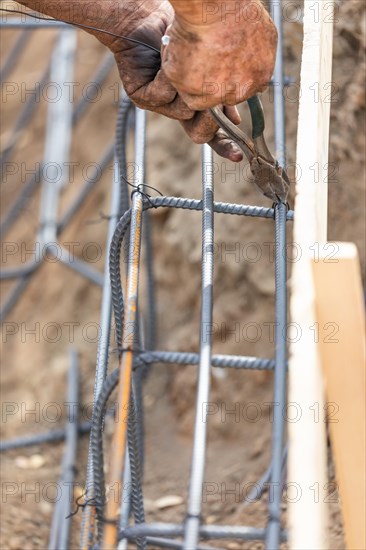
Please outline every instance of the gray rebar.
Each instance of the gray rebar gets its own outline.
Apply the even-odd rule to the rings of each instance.
[[[271,478],[272,494],[268,504],[269,514],[268,528],[266,540],[266,550],[278,550],[280,541],[281,519],[282,475],[282,457],[284,449],[284,442],[285,428],[284,424],[286,399],[286,353],[287,306],[286,283],[287,271],[284,251],[286,250],[286,205],[280,202],[276,207],[276,327],[275,332],[276,348],[275,353],[274,398],[275,405],[273,416],[272,445],[272,463]]]
[[[57,235],[62,233],[73,217],[83,204],[86,198],[100,180],[106,168],[112,161],[114,157],[114,143],[112,142],[107,147],[98,163],[98,167],[95,167],[92,174],[89,179],[85,181],[77,196],[61,217],[59,224],[58,223]]]
[[[135,107],[124,93],[121,98],[117,116],[115,139],[115,153],[118,164],[118,176],[120,180],[121,191],[120,198],[119,215],[121,216],[130,208],[130,202],[128,185],[127,154],[127,140],[129,132],[129,117],[132,112],[134,112]]]
[[[103,171],[111,161],[113,157],[114,147],[112,143],[106,150],[100,161],[99,169],[94,172],[88,181],[86,181],[79,193],[63,215],[57,229],[57,235],[63,232],[65,228],[82,204],[85,198],[91,191],[100,179]],[[12,274],[10,278],[17,276],[23,272],[22,278],[18,280],[6,299],[0,311],[0,322],[5,319],[18,300],[20,295],[24,291],[31,279],[31,275],[34,271],[28,265],[24,271],[19,272],[19,268],[12,268]],[[41,167],[39,170],[27,183],[25,187],[14,203],[0,227],[0,234],[7,230],[23,207],[24,203],[33,192],[40,181]],[[5,269],[0,274],[0,279],[7,277]],[[97,275],[95,283],[101,284],[101,280]],[[40,264],[38,263],[34,269],[38,268]]]
[[[156,546],[160,548],[169,548],[173,549],[182,550],[183,548],[183,542],[161,537],[147,537],[147,541],[148,545],[152,545]],[[203,545],[198,545],[195,550],[225,550],[221,548]]]
[[[131,511],[131,499],[124,498],[121,506],[119,522],[119,527],[121,531],[125,529],[128,525]],[[129,458],[129,454],[127,451],[126,456],[125,466],[123,474],[123,487],[131,487],[131,474]],[[118,550],[127,550],[128,546],[128,540],[124,538],[121,538],[118,543]]]
[[[105,266],[105,277],[103,291],[101,317],[102,337],[99,341],[95,380],[93,415],[93,419],[96,413],[95,406],[106,376],[108,363],[108,354],[111,326],[112,304],[112,292],[110,282],[109,258],[107,254]],[[110,250],[113,236],[120,212],[121,204],[124,204],[122,198],[126,193],[125,173],[126,169],[125,165],[121,164],[121,157],[115,153],[115,159],[113,179],[113,187],[111,203],[111,215],[109,225],[106,250]],[[118,137],[122,131],[125,139],[127,135],[123,129],[127,124],[127,113],[125,117],[125,112],[130,109],[130,105],[126,104],[125,96],[121,95],[119,113],[117,119],[116,135]],[[89,450],[87,472],[86,492],[94,496],[95,483],[93,470],[94,470],[92,447],[92,437],[91,435]],[[81,533],[81,547],[86,548],[86,537],[91,537],[92,533],[86,533],[86,525],[90,523],[92,511],[90,507],[86,507],[83,512],[83,517]],[[99,518],[101,521],[102,513],[102,507],[104,504],[104,492],[99,497],[101,503],[99,509]]]
[[[270,481],[272,476],[272,462],[265,472],[257,482],[253,486],[253,488],[245,498],[243,503],[243,507],[245,507],[256,501],[260,500],[265,492]],[[283,454],[282,461],[282,469],[284,472],[287,458],[287,447],[286,447]],[[284,477],[282,480],[282,486],[286,485],[285,484]]]
[[[286,371],[287,351],[286,347],[287,335],[287,293],[286,236],[286,216],[287,206],[282,203],[278,203],[275,208],[275,229],[276,251],[275,265],[276,291],[275,367],[274,382],[274,401],[276,405],[274,412],[272,435],[271,485],[273,489],[268,505],[269,517],[266,538],[266,550],[278,550],[280,542],[281,524],[281,503],[283,486],[282,479],[285,428],[284,421],[284,413],[286,402]],[[274,109],[276,156],[280,165],[285,166],[286,160],[285,108],[284,101],[283,42],[282,3],[271,0],[271,12],[278,31],[278,45],[274,79],[277,85],[274,90]]]
[[[101,336],[98,342],[98,347],[94,388],[94,396],[93,403],[95,404],[105,380],[108,366],[109,348],[111,329],[111,316],[112,312],[111,289],[109,279],[109,260],[107,254],[105,264],[105,271],[104,282],[102,294],[101,317],[100,325],[101,327]],[[109,222],[106,248],[109,249],[117,221],[118,211],[120,199],[120,184],[118,176],[118,168],[117,163],[115,160],[110,211],[111,214]],[[83,511],[83,515],[81,531],[81,548],[89,547],[88,541],[92,539],[92,533],[85,527],[91,523],[92,510],[90,506],[86,506]],[[94,489],[92,449],[92,437],[89,444],[86,485],[86,495],[92,499],[94,496]],[[93,423],[95,415],[95,406],[93,406]]]
[[[273,93],[274,97],[274,118],[275,140],[275,156],[281,166],[285,167],[286,161],[286,139],[285,116],[284,93],[284,87],[285,83],[284,74],[283,47],[283,43],[282,0],[270,0],[271,12],[272,17],[277,28],[278,35],[278,39],[276,61],[274,72],[274,82],[275,84]]]
[[[155,363],[186,365],[197,365],[199,362],[199,353],[190,352],[157,351],[142,351],[135,357],[135,366],[136,368],[146,363],[148,364]],[[211,363],[213,367],[241,369],[260,370],[274,370],[274,361],[270,359],[232,355],[216,354],[211,357]]]
[[[147,292],[146,323],[145,322],[146,342],[146,347],[152,351],[156,346],[157,324],[156,306],[155,293],[154,270],[153,266],[154,262],[151,221],[150,216],[150,212],[146,210],[144,218],[143,233],[145,246],[146,268]]]
[[[0,452],[3,452],[24,447],[40,445],[46,443],[63,441],[66,436],[66,428],[61,428],[50,431],[28,436],[22,436],[12,439],[0,441]],[[78,427],[78,431],[79,435],[84,435],[90,432],[91,424],[90,420],[82,423]]]
[[[271,208],[213,202],[212,152],[207,145],[203,149],[203,201],[176,197],[154,197],[146,199],[138,191],[133,195],[132,208],[129,210],[126,152],[127,123],[130,106],[127,101],[124,110],[120,108],[119,129],[117,133],[112,202],[107,241],[110,245],[110,264],[106,261],[101,318],[101,337],[99,341],[94,394],[94,405],[87,475],[87,498],[95,498],[100,532],[104,521],[103,422],[108,400],[118,381],[118,369],[106,378],[110,342],[112,305],[115,317],[119,359],[132,342],[123,342],[124,305],[120,263],[123,239],[127,237],[131,225],[133,238],[137,214],[158,207],[202,210],[203,229],[202,248],[202,288],[200,353],[155,351],[155,311],[150,230],[148,219],[143,216],[146,246],[148,293],[148,311],[147,343],[141,341],[137,314],[133,331],[135,351],[131,402],[134,416],[128,422],[128,450],[129,460],[125,460],[124,478],[132,483],[132,506],[135,518],[135,526],[128,526],[130,503],[122,501],[120,512],[120,533],[121,547],[127,547],[127,540],[135,540],[139,549],[145,549],[148,544],[162,547],[205,550],[209,548],[198,543],[200,537],[209,539],[236,538],[243,540],[265,540],[267,550],[278,550],[280,542],[286,539],[286,534],[281,528],[281,511],[284,428],[283,410],[286,403],[286,253],[286,221],[294,218],[282,202]],[[274,370],[274,400],[275,404],[272,440],[272,463],[261,482],[263,486],[270,478],[273,489],[268,507],[269,517],[267,528],[208,525],[201,525],[201,495],[205,464],[207,419],[202,404],[209,400],[211,366],[226,368]],[[271,219],[275,220],[276,242],[276,339],[275,360],[250,357],[223,355],[212,355],[212,326],[214,250],[213,222],[214,212]],[[199,365],[194,440],[186,522],[182,525],[151,523],[145,523],[143,495],[142,491],[143,429],[139,419],[142,412],[142,372],[153,363],[191,365]],[[56,190],[44,187],[41,210],[40,240],[46,245],[62,231],[96,182],[88,181],[58,224],[55,219],[60,187]],[[274,81],[276,155],[281,165],[285,166],[285,127],[283,89],[284,83],[282,49],[281,3],[271,0],[273,16],[279,30],[279,44]],[[146,191],[144,168],[146,114],[138,109],[136,120],[135,143],[135,164],[138,168],[133,182],[139,191]],[[66,504],[61,498],[53,527],[50,548],[67,548],[68,527],[60,520],[60,512]],[[83,514],[82,547],[90,547],[93,541],[91,506],[85,506]],[[76,259],[74,267],[62,255],[60,260],[96,282],[102,283],[101,276]],[[22,275],[16,286],[18,294],[25,286],[36,269],[29,265],[16,273]],[[113,63],[112,57],[104,59],[94,78],[105,80]],[[76,123],[85,111],[86,103],[81,101],[73,112],[72,123]],[[35,21],[21,26],[28,28],[59,27],[52,21],[39,23]],[[38,435],[38,442],[56,440],[56,435]],[[109,163],[112,153],[109,147],[102,159],[104,167]],[[61,143],[67,148],[67,136],[63,130]],[[55,542],[53,532],[60,533],[63,528],[63,536]],[[73,426],[72,436],[76,446],[77,427]],[[184,537],[184,541],[167,539],[163,537]],[[47,147],[55,147],[56,141],[53,137]],[[69,464],[71,460],[71,450],[64,460]],[[59,430],[59,439],[65,436],[65,430]],[[126,258],[128,268],[132,258]],[[11,273],[5,271],[5,278]],[[142,349],[146,343],[148,350]],[[46,159],[53,155],[45,154]]]
[[[103,58],[95,72],[91,77],[89,82],[94,84],[96,88],[102,85],[107,78],[115,64],[115,60],[111,52],[108,52]],[[91,103],[86,94],[83,94],[77,102],[73,111],[72,122],[75,126],[82,116],[83,116],[89,105]]]
[[[110,271],[112,291],[112,300],[116,323],[116,333],[117,343],[122,342],[122,332],[124,309],[123,295],[121,281],[121,270],[120,266],[121,248],[122,243],[131,223],[131,208],[122,217],[118,223],[112,241],[110,249]],[[202,201],[192,199],[176,197],[153,197],[143,201],[143,209],[147,210],[154,207],[170,207],[201,211],[202,209]],[[270,218],[274,218],[274,210],[269,208],[223,203],[214,203],[214,212],[257,217]],[[293,212],[288,212],[287,219],[293,219]],[[120,349],[122,344],[118,344]]]
[[[142,421],[142,411],[141,409],[142,399],[140,394],[141,390],[141,381],[137,380],[138,376],[133,375],[131,389],[131,408],[128,423],[128,429],[127,433],[129,457],[129,464],[131,476],[132,488],[132,506],[134,514],[135,524],[143,524],[145,520],[144,502],[142,488],[142,469],[141,458],[143,454],[142,448],[143,444]],[[135,139],[134,158],[135,166],[139,167],[135,173],[134,182],[136,189],[142,190],[145,177],[146,123],[146,112],[140,109],[136,109],[135,124]],[[138,192],[132,197],[132,204],[137,203],[136,208],[132,207],[132,214],[139,215],[142,210],[142,198]],[[134,334],[138,329],[139,320],[137,315],[134,323],[133,338],[134,345],[138,339],[137,345],[141,345],[141,338],[140,334]],[[137,546],[139,550],[146,550],[146,538],[143,537],[136,540]],[[130,248],[129,263],[133,263],[136,259],[131,254],[134,248],[131,238]],[[138,296],[136,296],[136,305],[138,308]],[[134,216],[132,216],[132,225],[135,223]],[[121,508],[124,500],[122,496],[121,501]],[[124,342],[126,346],[131,344],[128,342]]]
[[[128,422],[128,432],[127,430],[128,442],[129,466],[131,478],[132,498],[132,507],[134,514],[135,524],[141,524],[145,522],[144,503],[142,489],[142,467],[140,458],[141,452],[140,447],[143,443],[139,438],[138,430],[139,418],[143,411],[139,410],[134,381],[132,379],[131,398],[131,404]],[[146,538],[138,538],[136,542],[139,550],[146,550]],[[121,501],[121,509],[125,499],[123,494]]]
[[[14,126],[11,134],[0,156],[0,165],[2,173],[4,168],[9,158],[10,158],[15,147],[20,134],[24,128],[30,121],[35,111],[39,104],[39,98],[49,78],[51,64],[49,64],[44,71],[40,81],[38,84],[38,91],[28,95],[27,96],[26,102],[23,108],[20,112]]]
[[[38,163],[36,170],[32,175],[26,182],[23,188],[9,208],[0,224],[0,232],[3,237],[25,206],[25,205],[29,199],[33,194],[41,181],[41,177],[42,167],[41,163]]]
[[[207,539],[225,539],[232,538],[249,541],[264,540],[266,532],[263,528],[223,525],[200,525],[199,532],[200,537]],[[133,540],[141,536],[156,536],[179,537],[183,536],[184,532],[184,525],[180,524],[162,523],[147,523],[142,525],[130,526],[121,532],[120,537],[124,537]],[[287,532],[281,531],[281,541],[287,541]]]
[[[202,193],[203,197],[202,218],[202,279],[200,337],[200,359],[199,363],[194,436],[187,516],[184,533],[184,550],[191,550],[196,547],[198,543],[202,502],[202,487],[203,483],[206,453],[207,423],[207,408],[203,405],[209,401],[212,347],[213,278],[214,274],[214,189],[213,166],[213,152],[208,145],[204,145],[202,159]]]
[[[0,232],[3,236],[10,227],[24,207],[26,203],[37,187],[42,180],[42,176],[43,162],[38,162],[35,173],[28,179],[23,188],[10,207],[0,225]],[[84,200],[86,196],[100,179],[105,168],[113,158],[114,152],[114,142],[106,150],[94,171],[92,175],[85,183],[78,196],[63,216],[59,225],[59,231],[63,231],[64,227],[70,220]],[[113,57],[108,53],[100,64],[95,73],[92,77],[91,81],[97,85],[101,85],[108,75],[113,65],[114,61]],[[73,109],[72,118],[72,125],[73,127],[78,123],[85,113],[89,104],[84,94]]]
[[[17,280],[11,292],[5,299],[2,304],[0,311],[0,322],[3,322],[9,313],[17,302],[21,293],[25,290],[29,283],[31,279],[31,275],[26,275]]]
[[[5,20],[0,18],[0,28],[9,29],[49,29],[53,28],[58,29],[68,29],[72,28],[70,25],[59,21],[50,19],[49,21],[41,20],[23,20],[17,17],[9,17]],[[0,16],[3,18],[8,17],[3,14]],[[26,13],[23,14],[26,16]]]
[[[78,415],[71,411],[69,417],[69,421],[66,427],[66,449],[63,466],[64,471],[62,480],[65,487],[72,487],[74,482],[76,461],[78,432]],[[75,348],[70,349],[70,363],[68,389],[68,403],[77,403],[79,399],[79,372],[78,357]],[[66,491],[63,491],[63,501],[64,501],[62,521],[60,532],[58,550],[68,550],[69,546],[69,537],[71,525],[71,507],[72,503]]]
[[[116,158],[118,163],[118,171],[121,190],[119,212],[121,217],[129,208],[130,200],[128,186],[127,159],[127,142],[130,129],[130,124],[131,114],[135,112],[135,107],[126,96],[122,96],[118,112],[116,128],[115,149]],[[130,498],[123,498],[121,503],[119,523],[120,529],[124,528],[128,525],[132,507]],[[123,475],[123,487],[132,487],[130,460],[129,456],[130,452],[127,447],[125,455],[125,465]],[[118,335],[122,335],[122,328],[119,324],[119,319],[118,314],[115,318],[118,329],[116,331],[118,352],[119,358],[121,358],[122,348],[122,341],[119,341]],[[127,550],[128,543],[127,538],[119,541],[118,546],[118,550]],[[127,262],[128,258],[128,247],[129,243],[127,241],[126,252],[123,259]]]
[[[69,490],[74,484],[78,431],[78,413],[71,408],[70,409],[68,421],[66,428],[66,447],[62,463],[62,471],[59,483],[61,490],[61,494],[55,505],[53,518],[50,531],[49,550],[68,550],[69,546],[69,537],[71,521],[70,515],[72,502],[70,498]],[[76,350],[73,347],[70,351],[70,365],[68,375],[68,380],[67,403],[78,403],[79,393],[79,370],[78,359]]]
[[[13,47],[6,58],[0,70],[0,81],[4,82],[8,75],[14,67],[19,57],[23,51],[30,38],[31,34],[28,29],[23,29],[17,38]]]
[[[104,278],[102,274],[85,262],[79,259],[75,256],[71,256],[69,251],[56,242],[44,243],[41,254],[38,253],[39,249],[36,249],[36,259],[24,265],[1,270],[0,280],[8,280],[32,275],[40,266],[44,261],[43,256],[47,255],[47,258],[56,260],[60,262],[69,268],[73,270],[92,282],[102,287]]]
[[[92,449],[92,454],[94,473],[94,492],[96,499],[96,506],[99,518],[102,523],[103,520],[103,509],[105,501],[105,488],[104,471],[103,444],[102,433],[103,421],[108,401],[112,393],[116,387],[119,379],[119,367],[106,378],[101,389],[95,404],[91,438],[93,442]],[[174,364],[194,365],[199,363],[199,354],[174,352],[154,351],[139,354],[135,359],[136,365],[145,363],[143,362]],[[267,369],[274,368],[274,362],[270,360],[239,356],[214,355],[211,362],[213,366],[241,368],[263,368]]]

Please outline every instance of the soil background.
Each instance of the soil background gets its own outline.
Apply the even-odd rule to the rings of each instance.
[[[58,262],[44,261],[4,323],[2,341],[2,439],[63,427],[67,416],[66,397],[68,349],[72,343],[79,353],[81,384],[81,421],[90,415],[97,347],[101,290]],[[206,522],[265,526],[266,510],[264,501],[242,506],[244,491],[264,473],[270,461],[271,414],[268,404],[272,399],[272,375],[267,373],[217,371],[212,376],[212,400],[215,413],[210,415],[206,481],[208,493],[203,512]],[[336,3],[330,159],[332,170],[329,186],[329,240],[356,241],[365,279],[365,191],[364,150],[365,2],[346,0]],[[271,357],[274,351],[272,327],[274,312],[273,222],[265,220],[216,215],[215,222],[216,266],[215,271],[214,352]],[[145,491],[148,520],[180,522],[184,519],[190,464],[196,381],[196,367],[153,366],[144,391],[146,440]],[[158,349],[197,351],[199,338],[201,231],[200,213],[175,210],[151,211],[158,318]],[[59,443],[15,450],[1,455],[2,506],[1,549],[46,549],[64,446]],[[147,161],[147,182],[167,195],[201,198],[200,147],[191,143],[177,123],[150,113],[148,117]],[[114,134],[119,83],[115,69],[106,80],[100,95],[74,129],[70,161],[76,163],[73,181],[63,188],[60,209],[62,213],[80,188],[90,165],[98,161]],[[109,212],[112,171],[111,165],[59,239],[69,249],[72,242],[77,257],[91,261],[94,268],[103,271],[107,222],[101,214]],[[25,50],[7,79],[15,91],[2,97],[1,150],[9,141],[14,123],[23,104],[25,89],[35,88],[47,63],[57,32],[52,30],[34,31]],[[17,138],[17,146],[11,159],[18,172],[3,174],[1,213],[5,213],[25,183],[25,170],[32,170],[43,154],[48,101],[42,98],[27,128]],[[294,84],[286,90],[287,154],[289,165],[295,161],[299,74],[302,42],[301,2],[285,1],[285,71]],[[219,201],[268,205],[248,181],[246,163],[236,166],[216,156],[215,198]],[[3,257],[5,268],[31,259],[38,226],[39,190],[32,195],[15,224],[3,237],[3,244],[19,244],[19,250]],[[81,97],[106,51],[95,39],[78,31],[75,98]],[[328,498],[331,516],[330,549],[345,549],[337,490],[330,486]],[[81,495],[85,478],[88,436],[79,440],[74,499]],[[273,151],[272,99],[270,90],[262,94],[267,120],[266,138]],[[17,38],[18,31],[5,30],[1,37],[2,63]],[[81,513],[74,516],[71,548],[77,548]],[[230,542],[226,548],[263,548],[263,544]],[[159,499],[166,495],[182,497],[166,508]],[[116,367],[115,343],[112,338],[110,368]],[[14,283],[2,283],[2,300]],[[334,480],[334,470],[330,460],[329,479]],[[114,426],[106,424],[107,440]],[[252,403],[261,414],[253,417]],[[141,301],[147,301],[143,287]]]

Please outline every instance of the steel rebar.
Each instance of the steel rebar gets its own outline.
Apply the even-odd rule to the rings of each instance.
[[[206,453],[207,423],[207,409],[203,405],[209,401],[212,347],[213,278],[214,274],[214,198],[213,153],[208,145],[204,145],[202,159],[202,193],[203,197],[202,214],[202,279],[200,337],[200,354],[194,435],[187,515],[184,533],[184,550],[191,550],[197,546],[199,536],[202,501],[202,487],[204,479],[204,473]]]
[[[284,413],[286,402],[286,371],[287,351],[286,347],[287,337],[287,286],[286,243],[286,216],[287,206],[280,202],[275,206],[275,238],[276,242],[275,267],[276,300],[275,359],[274,388],[274,401],[277,405],[274,409],[272,436],[272,446],[271,485],[274,491],[268,504],[269,517],[266,538],[266,550],[278,550],[280,542],[281,524],[281,503],[283,486],[282,477],[285,428],[284,421]],[[274,111],[276,156],[280,165],[285,167],[286,159],[286,153],[285,110],[283,90],[284,86],[282,2],[271,0],[271,12],[278,31],[278,45],[274,78],[277,85],[274,90]]]
[[[126,309],[123,342],[128,348],[122,356],[117,404],[118,410],[118,421],[113,440],[110,475],[111,482],[120,489],[117,493],[121,499],[123,492],[122,483],[122,473],[125,461],[126,439],[126,429],[130,399],[133,360],[134,350],[136,346],[137,326],[137,305],[140,264],[141,235],[142,225],[143,201],[141,193],[143,182],[142,169],[135,175],[134,182],[136,189],[132,198],[131,232],[129,254],[130,263],[128,272]],[[104,529],[104,547],[108,549],[113,548],[117,541],[117,526],[119,502],[114,498],[110,498],[107,503],[106,517],[108,521]],[[136,114],[135,153],[135,162],[141,169],[143,165],[143,156],[145,152],[145,140],[146,112],[138,109]]]
[[[71,408],[69,413],[68,422],[66,428],[66,447],[62,463],[62,471],[59,483],[61,490],[61,495],[56,502],[51,526],[49,544],[48,546],[49,550],[68,550],[69,546],[69,538],[71,519],[70,515],[72,502],[70,498],[69,489],[74,485],[76,455],[78,432],[78,413]],[[79,370],[78,359],[76,350],[73,347],[70,351],[70,365],[68,375],[67,403],[78,403],[79,393]]]
[[[105,274],[102,294],[101,317],[101,336],[98,342],[98,347],[94,388],[94,398],[93,403],[95,403],[98,397],[106,377],[108,365],[110,336],[111,332],[111,316],[112,312],[111,289],[109,279],[109,260],[107,255],[105,263]],[[109,222],[106,248],[108,250],[110,245],[117,221],[118,211],[120,199],[120,182],[118,176],[118,170],[117,163],[115,161],[110,210],[111,214]],[[83,517],[81,531],[81,548],[86,549],[88,548],[93,535],[92,528],[93,511],[92,507],[88,506],[83,509]],[[94,498],[94,488],[92,450],[92,445],[90,440],[88,458],[86,488],[86,494],[88,498]],[[95,413],[95,408],[93,405],[93,420]]]

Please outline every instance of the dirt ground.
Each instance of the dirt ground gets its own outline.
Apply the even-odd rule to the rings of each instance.
[[[2,343],[2,439],[31,434],[63,426],[66,416],[66,381],[69,344],[75,344],[80,358],[82,421],[90,414],[95,366],[101,290],[58,262],[43,263],[3,325]],[[203,513],[205,522],[265,526],[267,509],[262,501],[243,507],[243,492],[265,472],[270,458],[270,410],[267,404],[272,398],[272,374],[228,371],[224,377],[216,373],[212,380],[212,400],[217,411],[210,416],[206,480],[207,496]],[[335,31],[330,163],[332,172],[329,187],[329,240],[355,241],[358,247],[365,279],[365,182],[364,148],[365,2],[345,0],[337,4]],[[214,324],[214,352],[271,357],[274,351],[271,324],[274,320],[274,267],[270,252],[273,241],[273,222],[216,215],[215,237],[216,251]],[[146,461],[144,486],[148,520],[181,522],[184,518],[190,462],[196,379],[196,368],[155,365],[151,372],[144,391],[146,434]],[[158,349],[196,351],[198,346],[201,233],[200,214],[175,210],[151,212],[158,314]],[[1,549],[46,549],[55,498],[54,486],[60,472],[64,444],[57,443],[5,452],[1,457],[2,501]],[[148,122],[148,183],[167,195],[200,198],[200,147],[190,143],[177,123],[149,113]],[[98,162],[107,144],[113,139],[118,93],[118,76],[115,70],[108,78],[99,97],[75,128],[70,159],[76,163],[74,181],[64,187],[60,211],[65,209],[79,189],[90,163]],[[59,238],[66,247],[74,246],[76,256],[85,259],[89,245],[99,252],[91,265],[101,271],[104,265],[107,222],[100,214],[109,212],[111,166]],[[31,89],[40,78],[56,35],[55,30],[34,31],[27,48],[8,78],[17,91],[2,98],[1,148],[6,144],[24,98],[24,85]],[[20,171],[3,176],[1,210],[2,216],[24,185],[24,174],[43,156],[47,103],[43,98],[27,129],[21,135],[11,160]],[[286,93],[287,141],[288,163],[295,163],[299,73],[301,54],[302,28],[297,9],[301,2],[286,2],[285,45],[286,74],[295,82]],[[3,245],[17,243],[20,249],[4,258],[5,268],[31,258],[38,225],[39,189],[30,199],[15,225],[3,237]],[[218,171],[215,184],[216,201],[269,205],[241,175],[246,163],[237,167],[216,157]],[[75,79],[76,99],[83,93],[105,51],[94,39],[79,31]],[[329,499],[331,532],[329,549],[345,549],[337,493],[330,489]],[[82,437],[79,442],[74,498],[81,494],[85,478],[88,437]],[[262,95],[267,117],[267,139],[273,151],[272,103],[270,90]],[[3,31],[1,38],[1,55],[3,61],[17,37],[16,31]],[[71,548],[77,548],[81,513],[74,517]],[[229,549],[262,549],[262,543],[226,543]],[[167,495],[180,496],[175,505],[165,508],[158,499]],[[259,407],[260,416],[254,423],[247,406],[253,402]],[[253,242],[260,252],[258,261],[250,261]],[[1,290],[3,300],[13,283],[2,283]],[[109,367],[116,367],[113,341]],[[329,463],[329,480],[334,479],[333,466]],[[241,418],[228,413],[239,409]]]

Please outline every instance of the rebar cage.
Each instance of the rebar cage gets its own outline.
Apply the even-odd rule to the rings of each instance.
[[[276,550],[287,537],[281,523],[281,502],[284,483],[283,468],[286,452],[284,445],[284,417],[282,413],[286,404],[286,328],[287,324],[286,293],[286,222],[293,219],[293,214],[284,203],[274,204],[272,208],[214,202],[214,175],[212,150],[205,144],[202,149],[202,200],[164,196],[152,197],[145,180],[145,157],[146,113],[136,107],[134,119],[134,162],[139,168],[132,183],[127,180],[126,149],[131,123],[129,116],[135,108],[124,94],[120,102],[115,143],[108,146],[100,161],[101,168],[105,168],[114,156],[114,171],[107,243],[109,255],[103,276],[85,263],[73,261],[70,267],[102,287],[101,326],[96,367],[93,417],[91,422],[77,427],[77,419],[71,418],[67,429],[43,435],[2,442],[2,450],[35,443],[65,438],[64,479],[72,479],[72,464],[75,456],[78,433],[91,429],[81,541],[81,548],[110,547],[126,548],[131,541],[140,549],[151,547],[161,548],[208,549],[201,539],[222,540],[263,540],[268,550]],[[273,491],[268,504],[268,524],[260,528],[246,526],[204,525],[201,520],[202,494],[205,466],[207,419],[203,405],[209,401],[211,370],[212,366],[224,368],[274,370],[274,401],[280,405],[274,409],[271,464],[258,486],[270,481]],[[275,238],[276,315],[275,357],[267,359],[252,357],[213,354],[209,327],[212,327],[214,251],[214,217],[220,214],[272,219]],[[137,421],[128,422],[128,410],[142,410],[142,387],[146,372],[153,363],[195,365],[198,369],[196,412],[187,510],[181,524],[149,523],[145,520],[142,475],[143,465],[143,439],[142,414]],[[202,212],[202,269],[200,346],[196,353],[159,351],[155,349],[155,311],[152,251],[149,212],[153,208],[177,208]],[[75,49],[75,31],[66,25],[57,23],[8,21],[1,24],[5,28],[24,27],[23,31],[1,70],[3,79],[27,42],[29,28],[56,25],[61,28],[50,64],[43,76],[41,86],[50,78],[61,85],[72,78]],[[38,238],[50,252],[60,233],[99,179],[95,177],[87,181],[60,221],[56,217],[61,187],[42,182]],[[50,105],[44,162],[64,163],[68,156],[72,127],[85,114],[86,104],[81,100],[73,109],[68,101]],[[113,440],[111,482],[132,486],[131,498],[120,502],[106,501],[103,462],[103,424],[108,398],[118,386],[117,408],[121,409]],[[274,107],[276,152],[279,163],[285,165],[285,127],[281,3],[272,1],[272,15],[279,31],[279,45],[275,72]],[[41,257],[22,267],[3,270],[1,279],[16,279],[16,284],[3,304],[2,319],[9,313],[39,266]],[[139,285],[141,237],[143,225],[149,286],[147,310],[148,319],[146,335],[140,330],[137,298]],[[50,548],[68,548],[70,518],[65,520],[71,505],[62,500],[56,506],[50,536]],[[2,221],[3,233],[11,226],[41,176],[36,174],[30,178]],[[2,162],[10,157],[19,133],[27,123],[34,108],[34,102],[28,100],[16,122],[13,135],[3,153]],[[120,368],[108,374],[112,311],[114,315]],[[76,402],[78,390],[77,360],[74,351],[71,355],[69,386],[69,394]],[[93,80],[102,83],[112,66],[113,59],[108,55],[97,70]],[[120,266],[123,241],[125,245],[128,282],[124,293],[122,289]],[[66,255],[60,259],[68,264]],[[125,329],[130,326],[128,339]],[[133,512],[134,524],[129,523]],[[134,188],[130,197],[130,185]]]

